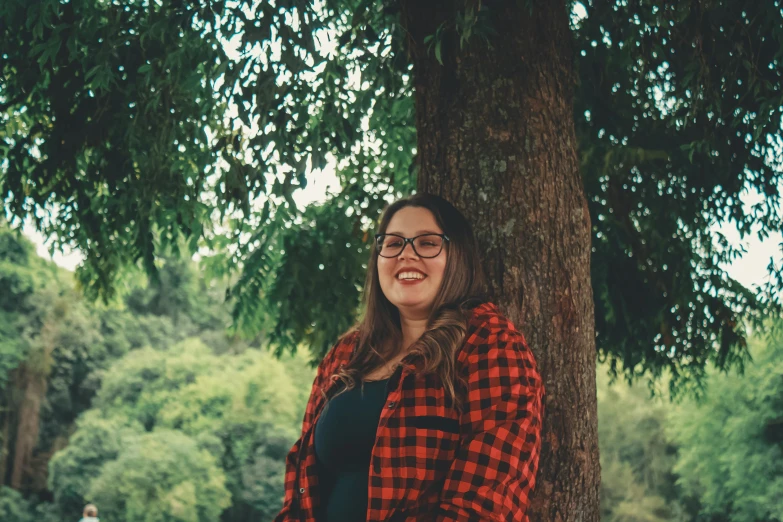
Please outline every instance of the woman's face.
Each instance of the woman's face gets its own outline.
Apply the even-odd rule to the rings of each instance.
[[[447,249],[445,244],[438,256],[433,258],[420,258],[414,251],[411,244],[405,244],[405,247],[398,257],[392,258],[377,257],[377,264],[380,286],[386,298],[406,317],[424,318],[428,316],[443,278],[447,257]],[[433,215],[428,209],[417,207],[404,207],[394,214],[385,232],[387,234],[395,234],[408,238],[430,233],[443,234]]]

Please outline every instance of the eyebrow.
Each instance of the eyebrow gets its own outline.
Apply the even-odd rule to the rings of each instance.
[[[414,234],[414,238],[416,236],[427,234],[442,234],[442,232],[438,232],[433,230],[419,230]],[[405,236],[402,232],[398,231],[387,231],[386,234],[392,234],[399,235],[404,237]]]

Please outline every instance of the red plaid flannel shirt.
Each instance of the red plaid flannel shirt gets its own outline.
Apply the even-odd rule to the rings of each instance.
[[[461,417],[447,402],[443,387],[436,376],[416,374],[415,356],[406,358],[391,380],[386,405],[381,415],[369,471],[367,521],[434,522],[529,521],[525,513],[534,484],[540,453],[544,389],[534,358],[522,334],[490,302],[473,309],[465,344],[457,353],[458,367],[468,386]],[[321,388],[331,397],[335,383],[328,378],[341,366],[348,363],[354,351],[357,335],[348,335],[331,350],[320,364],[303,420],[302,434],[287,456],[284,505],[274,522],[313,522],[320,501],[317,465],[313,441],[314,425],[324,404]]]

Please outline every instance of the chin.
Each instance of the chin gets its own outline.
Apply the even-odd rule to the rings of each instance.
[[[400,300],[393,303],[398,309],[403,309],[407,311],[427,311],[432,304],[424,300],[413,300],[407,299],[405,300]]]

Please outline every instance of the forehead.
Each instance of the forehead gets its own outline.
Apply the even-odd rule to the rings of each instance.
[[[395,213],[392,217],[386,229],[386,233],[395,233],[403,235],[411,236],[428,232],[442,233],[441,229],[438,225],[434,215],[428,209],[419,207],[404,207]]]

